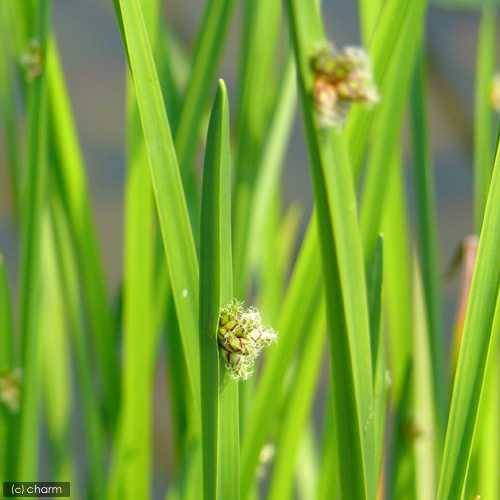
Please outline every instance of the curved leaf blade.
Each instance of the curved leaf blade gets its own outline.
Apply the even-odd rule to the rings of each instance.
[[[495,309],[499,300],[500,270],[500,262],[497,251],[500,247],[500,179],[500,143],[497,142],[497,153],[484,217],[470,293],[454,384],[443,457],[437,499],[442,500],[449,500],[461,497],[466,479],[481,393],[484,381],[486,362],[493,336],[500,333],[493,331]]]

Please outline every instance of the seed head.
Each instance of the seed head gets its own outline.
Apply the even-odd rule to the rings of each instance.
[[[14,413],[19,410],[21,393],[21,373],[20,369],[14,369],[14,370],[6,372],[0,375],[0,402],[10,409],[10,411]]]
[[[348,47],[338,50],[332,46],[328,45],[319,49],[311,59],[311,68],[314,74],[314,80],[312,92],[319,124],[323,127],[338,127],[343,124],[352,103],[357,102],[373,104],[379,101],[379,95],[373,80],[370,61],[367,54],[363,49],[355,47]]]
[[[276,332],[270,328],[263,326],[261,315],[257,309],[245,306],[242,302],[233,301],[222,308],[219,318],[218,342],[221,353],[225,361],[225,366],[234,379],[247,379],[252,373],[255,362],[263,348],[274,342],[277,337]]]
[[[33,39],[29,42],[29,44],[26,51],[22,54],[21,59],[21,64],[24,68],[27,81],[31,82],[41,75],[43,70],[43,55],[39,40]]]

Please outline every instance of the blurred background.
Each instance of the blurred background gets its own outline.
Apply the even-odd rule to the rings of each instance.
[[[122,47],[114,17],[111,0],[53,0],[54,24],[87,167],[94,212],[111,294],[116,294],[122,272],[122,237],[123,191],[125,176],[124,137],[124,86],[125,64]],[[443,274],[462,240],[473,231],[472,126],[476,39],[479,17],[475,11],[454,11],[430,7],[427,24],[427,50],[429,62],[429,100],[430,134],[437,193],[441,258],[440,267]],[[306,215],[310,210],[311,192],[306,153],[300,123],[297,119],[288,151],[284,173],[284,193],[286,202],[300,202],[305,208]],[[16,228],[10,212],[10,196],[6,174],[4,148],[0,138],[0,250],[6,257],[13,290],[17,279],[18,255]],[[339,45],[359,44],[360,37],[357,22],[356,2],[348,0],[324,0],[325,21],[331,36]],[[168,23],[187,51],[191,50],[204,5],[203,0],[168,0],[166,7]],[[237,9],[232,25],[230,38],[219,74],[227,81],[231,91],[236,78],[241,16]],[[451,332],[460,285],[460,274],[444,282],[444,297],[447,333]],[[158,380],[157,422],[159,437],[156,442],[168,442],[167,412],[165,408],[164,380]],[[405,153],[407,187],[411,203],[413,184],[411,158]],[[157,460],[160,470],[168,465],[168,450],[159,445]],[[236,104],[236,96],[231,93],[232,105]]]

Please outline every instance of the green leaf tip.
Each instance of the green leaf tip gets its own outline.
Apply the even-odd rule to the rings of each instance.
[[[256,308],[246,307],[244,303],[234,300],[222,308],[219,318],[218,341],[220,351],[225,361],[226,368],[233,378],[245,380],[251,376],[254,364],[258,356],[263,349],[277,340],[277,334],[273,329],[263,325],[260,313]]]
[[[224,92],[222,93],[227,94],[227,87],[225,83],[224,79],[220,78],[219,80],[218,78],[218,91],[220,92]]]
[[[314,79],[312,92],[317,119],[320,126],[324,128],[343,126],[351,104],[357,102],[369,104],[376,104],[379,100],[379,94],[373,79],[371,63],[367,54],[362,48],[350,46],[345,47],[340,50],[329,44],[325,44],[316,51],[311,58],[310,65],[314,75]]]

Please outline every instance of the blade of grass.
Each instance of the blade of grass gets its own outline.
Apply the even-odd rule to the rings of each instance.
[[[500,204],[500,143],[497,142],[497,152],[480,238],[474,273],[470,293],[454,384],[437,496],[438,500],[459,498],[462,493],[467,475],[473,437],[476,424],[479,402],[483,386],[486,362],[492,339],[494,324],[493,319],[496,305],[499,300],[500,264],[498,257],[498,249],[500,245],[500,213],[497,208]]]
[[[385,339],[382,331],[381,318],[381,314],[383,267],[383,238],[379,235],[373,259],[368,271],[367,283],[370,325],[371,343],[372,361],[374,385],[374,401],[373,410],[375,422],[375,452],[376,476],[378,481],[383,463],[383,454],[385,430],[387,414],[386,410],[387,406],[387,398],[389,385],[388,380],[387,359],[385,343]]]
[[[282,339],[276,352],[280,351],[280,355],[275,358],[271,356],[273,362],[269,361],[269,371],[264,371],[266,383],[261,384],[262,391],[258,390],[254,403],[257,409],[252,412],[253,416],[248,422],[257,421],[262,422],[263,418],[256,415],[263,415],[264,405],[257,404],[262,396],[262,401],[272,399],[263,395],[272,387],[272,381],[280,378],[279,374],[286,363],[295,345],[294,335],[286,335],[287,343]],[[246,491],[246,485],[253,475],[257,461],[259,451],[264,442],[267,431],[265,422],[257,429],[247,429],[249,438],[244,440],[242,464],[243,462],[242,491]],[[385,50],[377,49],[376,53],[381,55],[377,57],[382,67],[387,59],[387,50],[392,49],[393,40],[398,36],[390,26],[394,19],[393,13],[406,12],[397,4],[391,5],[390,9],[384,12],[384,21],[380,26],[376,43]],[[351,120],[349,130],[350,136],[358,139],[366,134],[367,130],[362,128],[363,122],[359,120]],[[317,270],[316,261],[312,258],[308,264],[304,264],[304,275],[314,276],[314,270]],[[292,296],[295,289],[292,285],[289,289],[288,296]],[[308,293],[309,287],[303,289],[304,299],[307,303],[306,293]],[[305,255],[306,244],[302,244],[301,256]],[[272,416],[274,404],[267,410]],[[313,294],[318,292],[312,285],[310,289]],[[286,327],[280,327],[279,331],[287,331]],[[381,68],[379,71],[381,76],[385,73]],[[256,193],[260,193],[262,189],[256,189]],[[253,444],[247,446],[248,442]]]
[[[197,37],[191,70],[185,94],[178,126],[175,132],[175,144],[191,216],[196,216],[192,221],[193,227],[197,227],[197,215],[199,202],[199,189],[194,166],[200,130],[200,113],[207,108],[215,75],[224,44],[235,0],[208,0],[204,11],[202,23]]]
[[[385,457],[385,450],[387,419],[389,414],[388,410],[389,392],[392,380],[388,368],[387,352],[385,335],[381,332],[378,337],[377,357],[374,374],[374,411],[373,409],[375,423],[374,428],[375,452],[375,470],[377,498],[383,497],[383,493],[386,485],[385,477],[386,473],[384,465]]]
[[[275,351],[279,356],[271,355],[268,362],[269,370],[266,365],[262,382],[254,400],[255,409],[252,413],[253,417],[249,418],[249,422],[259,421],[263,423],[256,429],[251,428],[247,429],[248,439],[244,440],[242,460],[243,467],[242,471],[242,491],[246,491],[246,486],[253,476],[259,451],[264,442],[268,429],[266,424],[269,420],[262,417],[265,412],[273,415],[274,402],[271,398],[265,395],[272,387],[273,380],[280,379],[282,371],[286,365],[295,347],[297,337],[288,334],[283,336]],[[388,51],[393,50],[394,41],[398,35],[392,28],[391,23],[397,24],[393,14],[399,14],[406,11],[399,4],[395,3],[384,13],[383,22],[381,21],[374,42],[380,48],[376,50],[377,58],[380,64],[379,72],[382,78],[385,74],[384,66],[386,63]],[[313,246],[314,235],[305,240],[300,251],[298,262],[303,261],[302,272],[304,276],[315,276],[317,257],[305,261],[306,247]],[[288,288],[287,299],[292,297],[301,285],[305,305],[308,301],[309,294],[318,294],[318,289],[313,286],[309,287],[303,287],[298,279]],[[354,119],[349,124],[350,137],[354,137],[358,140],[366,135],[367,129],[363,127],[363,121]],[[285,300],[285,303],[295,304],[290,311],[302,306],[301,301]],[[270,408],[265,407],[264,400],[270,401]],[[288,331],[286,326],[280,326],[279,331]],[[258,403],[262,397],[262,404]],[[312,285],[315,280],[311,279]],[[255,192],[260,193],[260,189]],[[297,283],[297,288],[293,284]]]
[[[17,459],[17,480],[31,480],[37,476],[38,458],[38,442],[39,432],[38,421],[39,397],[39,356],[38,303],[37,296],[40,291],[40,264],[41,224],[44,204],[46,157],[46,81],[45,70],[41,67],[42,73],[29,83],[28,106],[28,149],[26,185],[22,197],[21,267],[20,272],[20,323],[21,345],[21,364],[23,376],[23,387],[21,407],[16,435],[18,440],[16,449]],[[42,0],[36,6],[36,21],[33,26],[32,36],[38,40],[43,54],[46,48],[50,10],[50,1]]]
[[[368,300],[369,308],[371,343],[372,364],[374,376],[377,370],[378,350],[380,346],[381,312],[381,300],[383,272],[383,238],[379,234],[376,245],[372,261],[369,267],[367,278]]]
[[[304,433],[306,424],[311,408],[317,384],[325,342],[324,311],[322,311],[311,326],[310,331],[303,339],[303,347],[299,355],[298,366],[294,378],[291,383],[284,416],[280,426],[279,434],[276,444],[276,453],[271,481],[267,498],[271,500],[279,500],[291,497],[293,490],[293,479],[299,446]]]
[[[256,444],[254,446],[250,445],[247,448],[247,441],[245,438],[243,450],[243,468],[242,491],[245,491],[245,486],[252,476],[260,448],[265,440],[266,430],[266,425],[263,424],[255,433],[248,429],[248,435],[252,437],[248,441]],[[276,364],[269,362],[270,366],[276,366],[276,373],[273,372],[275,368],[269,370],[268,374],[274,374],[264,377],[269,382],[262,385],[262,392],[258,391],[254,402],[257,410],[251,413],[255,416],[248,419],[250,422],[255,421],[262,421],[262,419],[257,418],[256,415],[261,414],[264,409],[256,402],[260,400],[260,394],[265,394],[264,387],[272,387],[271,382],[274,377],[275,380],[281,378],[278,374],[280,370],[279,366],[281,365],[280,360],[283,360],[283,365],[286,365],[286,360],[290,358],[286,355],[287,350],[293,351],[294,341],[293,335],[287,336],[287,343],[282,340],[279,346],[280,354],[279,358],[275,358]],[[383,41],[382,47],[390,47],[390,34],[386,28],[380,31],[384,36],[378,35]],[[363,135],[363,131],[360,127],[360,122],[351,124],[352,136],[359,137]],[[304,274],[313,275],[313,269],[318,269],[313,260],[310,260],[309,266]],[[301,251],[301,256],[304,253],[305,243]],[[280,327],[280,331],[286,331],[286,328]],[[256,193],[260,193],[261,190],[257,188]],[[304,291],[304,295],[307,293],[307,287]],[[268,411],[272,415],[272,408]],[[394,11],[399,11],[394,6]],[[294,288],[290,286],[290,291]],[[262,397],[262,401],[267,398]],[[258,433],[261,437],[257,438]],[[389,19],[388,16],[383,19]],[[310,290],[314,290],[313,286]],[[381,56],[380,60],[384,59]],[[291,340],[289,345],[288,340]]]
[[[388,80],[391,84],[386,88],[377,117],[377,136],[370,154],[362,200],[361,225],[366,263],[371,261],[380,227],[384,204],[387,184],[387,160],[390,156],[400,133],[417,47],[422,34],[422,25],[425,0],[418,0],[409,7],[404,27],[389,70]]]
[[[158,228],[156,239],[155,296],[155,336],[163,330],[165,336],[167,381],[174,439],[174,459],[173,476],[177,482],[183,480],[180,476],[183,470],[194,462],[188,460],[186,450],[190,450],[194,444],[189,442],[191,437],[189,408],[190,398],[186,363],[183,358],[182,343],[175,307],[171,293],[168,272],[161,240],[161,232]],[[190,59],[179,41],[167,27],[160,24],[157,49],[155,53],[165,105],[170,122],[176,131],[183,106],[189,104],[182,97],[182,89],[186,86],[192,64]],[[200,129],[205,127],[205,113],[203,119],[192,124],[198,131],[197,138],[201,136]],[[197,99],[196,94],[192,94],[191,99]],[[182,158],[178,158],[182,165]],[[212,72],[211,67],[206,68]]]
[[[189,449],[192,445],[188,442],[190,438],[189,421],[190,390],[187,375],[187,368],[183,353],[179,327],[170,288],[170,283],[160,229],[157,222],[155,228],[155,269],[154,276],[155,280],[154,291],[155,300],[154,315],[155,315],[153,332],[156,337],[161,333],[165,335],[166,367],[168,386],[169,407],[171,411],[173,442],[174,464],[172,474],[177,482],[179,479],[179,474],[183,467],[182,462],[187,460],[183,448]],[[163,92],[164,102],[168,115],[174,126],[178,123],[182,102],[181,90],[184,86],[189,73],[190,60],[178,41],[164,24],[155,27],[158,31],[155,57],[159,70],[160,82]],[[150,22],[156,19],[154,15],[149,15]]]
[[[41,367],[44,401],[44,407],[49,438],[51,473],[51,479],[61,481],[71,478],[70,416],[72,402],[70,362],[68,341],[61,290],[57,278],[57,266],[54,240],[51,228],[50,212],[46,211],[43,222],[42,233],[42,277],[44,285],[44,293],[40,296],[41,303],[39,319],[40,325],[40,333],[44,340],[41,344]]]
[[[401,36],[403,29],[403,20],[408,14],[408,7],[412,2],[405,0],[388,0],[384,5],[382,10],[376,23],[370,17],[370,24],[375,24],[375,30],[372,36],[370,46],[370,53],[374,63],[374,72],[376,76],[376,81],[385,74],[392,61],[389,56],[395,49],[396,42]]]
[[[11,44],[12,56],[16,65],[17,87],[24,102],[24,109],[27,110],[28,79],[26,77],[26,68],[23,64],[23,55],[27,53],[29,43],[37,29],[36,25],[37,21],[35,13],[37,8],[34,3],[29,1],[23,2],[4,2],[3,5],[5,20],[8,24],[9,40]],[[23,158],[20,158],[21,168],[18,188],[19,202],[19,210],[22,212],[21,192],[24,181],[24,166]],[[22,140],[20,140],[20,145],[22,145]],[[14,99],[13,103],[17,102]]]
[[[317,490],[318,481],[319,465],[317,446],[314,429],[310,420],[301,438],[301,443],[299,448],[297,465],[295,469],[297,488],[298,498],[305,500],[314,498]]]
[[[362,250],[355,207],[356,203],[349,162],[343,136],[336,131],[321,135],[315,125],[315,118],[310,102],[309,92],[312,87],[312,75],[308,58],[313,48],[325,40],[318,11],[297,0],[289,0],[287,4],[290,30],[297,62],[299,85],[311,164],[318,218],[320,247],[322,252],[323,276],[325,283],[327,313],[332,355],[332,386],[337,417],[339,448],[351,450],[348,458],[340,463],[342,496],[354,499],[370,498],[374,495],[375,480],[374,476],[375,468],[373,452],[372,415],[373,393],[368,310]]]
[[[249,168],[253,168],[261,153],[260,149],[263,145],[274,95],[277,89],[276,56],[279,35],[281,15],[281,6],[279,2],[268,2],[264,0],[244,1],[244,11],[242,45],[242,49],[240,57],[239,96],[237,115],[237,129],[239,140],[237,156],[238,169],[237,176],[247,176]]]
[[[174,130],[180,118],[181,109],[183,104],[181,89],[185,88],[189,73],[191,62],[181,43],[169,29],[162,24],[159,31],[158,44],[156,55],[157,63],[159,67],[158,71],[162,88],[167,113],[173,125]]]
[[[163,104],[163,100],[141,7],[139,0],[119,0],[116,4],[118,19],[123,15],[123,25],[130,69],[134,83],[139,111],[146,144],[153,187],[167,261],[173,298],[175,302],[188,374],[188,384],[190,388],[193,420],[199,418],[199,370],[199,346],[196,338],[198,310],[198,269],[196,252],[177,159],[170,128]]]
[[[241,245],[240,265],[235,261],[235,266],[239,279],[236,285],[239,294],[245,297],[250,271],[260,272],[261,286],[260,302],[265,319],[271,324],[275,323],[278,305],[281,301],[280,294],[284,284],[284,275],[287,267],[288,257],[281,252],[288,252],[284,247],[291,243],[285,234],[283,238],[276,238],[279,223],[278,218],[280,208],[279,183],[285,149],[290,132],[295,104],[296,88],[293,63],[290,57],[279,91],[279,99],[272,114],[265,145],[254,145],[261,155],[258,168],[253,167],[257,179],[251,182],[253,191],[245,184],[240,188],[236,187],[235,196],[236,203],[242,197],[250,196],[250,204],[235,203],[235,210],[243,208],[251,211],[238,214],[247,218],[246,223],[235,221],[236,232],[244,238],[235,237],[235,246]],[[244,409],[252,404],[254,387],[248,381],[242,384],[240,414],[242,420],[249,414]],[[279,269],[276,269],[276,259],[280,263]],[[279,259],[276,258],[276,252],[283,256]],[[249,231],[241,230],[249,225]],[[242,421],[241,427],[242,431],[244,426]]]
[[[28,113],[28,150],[26,186],[23,194],[21,275],[20,318],[21,346],[23,365],[27,358],[26,352],[30,344],[32,326],[35,320],[32,307],[34,302],[33,286],[38,280],[40,242],[41,222],[41,216],[45,192],[44,186],[46,161],[46,137],[45,130],[46,108],[45,96],[46,84],[45,72],[42,67],[42,73],[31,81],[29,88]],[[37,24],[34,35],[40,38],[41,50],[44,50],[47,38],[47,26],[49,18],[49,4],[48,0],[42,0],[37,9]]]
[[[117,381],[117,365],[111,344],[111,319],[109,314],[103,273],[99,259],[99,250],[90,211],[83,164],[76,131],[58,55],[56,43],[53,37],[49,36],[47,42],[46,59],[48,114],[50,129],[53,139],[51,145],[52,164],[57,172],[56,180],[61,189],[66,209],[69,212],[75,248],[79,251],[79,269],[83,283],[89,322],[94,340],[94,348],[98,358],[98,371],[104,375],[100,378],[104,383],[105,405],[108,416],[113,416],[113,409],[117,408],[116,393]],[[32,23],[32,9],[29,2],[20,2],[15,5],[15,15],[18,53],[22,53],[31,39],[28,35],[29,27]],[[22,90],[26,93],[27,85],[23,82]]]
[[[500,413],[499,369],[500,345],[500,304],[498,299],[492,331],[497,332],[488,363],[484,394],[481,402],[477,436],[479,443],[479,455],[481,459],[481,466],[479,470],[479,483],[478,490],[484,498],[498,498],[500,494],[500,479],[498,473],[500,466],[500,451],[499,446],[500,438],[498,424],[498,417]]]
[[[6,11],[8,15],[10,14],[10,20],[13,24],[13,37],[12,37],[15,49],[20,53],[25,49],[25,46],[29,40],[29,36],[31,33],[33,24],[36,20],[34,5],[34,3],[30,1],[26,1],[24,2],[9,3],[3,2],[7,9]],[[20,84],[24,87],[25,82],[21,81]],[[10,12],[8,10],[10,7]]]
[[[219,496],[218,486],[220,464],[219,441],[219,401],[220,373],[217,334],[218,322],[224,285],[221,267],[225,265],[221,259],[221,252],[227,242],[223,242],[222,211],[222,181],[223,171],[227,166],[221,164],[226,161],[223,141],[224,111],[224,101],[223,90],[219,89],[213,109],[209,126],[203,178],[201,221],[200,232],[200,309],[199,330],[201,387],[203,474],[203,498],[216,500]]]
[[[283,300],[290,263],[300,223],[300,210],[296,205],[292,205],[281,219],[278,209],[273,210],[273,214],[268,214],[264,237],[260,240],[263,247],[263,253],[261,258],[260,281],[260,295],[259,302],[267,323],[275,325],[279,318],[279,313]],[[277,195],[274,200],[281,199]]]
[[[182,467],[182,463],[186,458],[184,448],[188,446],[189,428],[189,408],[188,404],[189,392],[185,382],[187,375],[187,369],[183,355],[181,340],[178,324],[175,312],[175,306],[171,297],[167,294],[164,295],[167,296],[165,335],[167,371],[166,375],[167,379],[169,403],[171,410],[174,461],[173,474],[177,479]]]
[[[427,316],[425,312],[425,301],[422,280],[417,263],[414,264],[414,340],[413,344],[414,372],[414,423],[417,435],[414,441],[416,494],[417,500],[425,500],[436,497],[436,467],[437,445],[435,408],[433,398],[433,383],[431,351],[427,329]]]
[[[14,336],[12,316],[12,312],[11,299],[7,276],[6,265],[5,260],[2,254],[0,254],[0,372],[4,372],[11,368],[15,360],[14,351]]]
[[[284,284],[284,275],[285,271],[281,251],[281,243],[287,243],[281,239],[286,235],[282,235],[280,224],[281,223],[282,197],[281,186],[277,186],[276,192],[274,194],[273,201],[267,214],[267,218],[262,229],[262,238],[259,242],[261,253],[259,261],[260,266],[257,269],[259,296],[258,300],[259,308],[266,322],[274,324],[277,319],[276,315],[282,299],[281,294]]]
[[[413,401],[412,397],[413,379],[411,348],[413,340],[412,289],[412,270],[409,229],[402,163],[402,144],[397,144],[390,160],[396,164],[389,167],[388,190],[384,213],[383,228],[384,240],[389,243],[384,247],[383,305],[384,309],[383,317],[384,331],[387,342],[387,362],[391,372],[391,392],[390,403],[395,412],[394,432],[390,434],[390,467],[386,476],[385,487],[389,498],[409,497],[413,498],[415,494],[415,478],[412,427],[413,427]]]
[[[492,5],[485,5],[482,10],[477,45],[477,56],[475,92],[474,141],[474,173],[475,226],[478,234],[481,228],[492,169],[493,151],[493,113],[491,105],[491,88],[495,66],[496,24],[496,8]]]
[[[246,491],[246,486],[253,476],[259,452],[268,431],[266,423],[270,420],[263,418],[264,410],[273,416],[274,400],[265,394],[272,388],[272,381],[279,379],[296,345],[297,337],[287,334],[281,340],[275,351],[279,356],[271,355],[268,362],[269,370],[265,369],[263,379],[266,383],[262,382],[254,400],[253,418],[249,418],[249,422],[255,421],[263,422],[257,429],[247,429],[248,439],[244,439],[242,462],[242,491]],[[374,38],[375,67],[379,67],[379,81],[385,78],[387,60],[399,33],[393,28],[401,23],[396,22],[397,17],[408,11],[396,1],[387,6],[382,17],[377,29],[377,34]],[[353,139],[355,145],[366,143],[365,137],[368,131],[363,120],[355,118],[362,117],[367,113],[359,108],[353,111],[354,115],[350,121],[348,129],[349,137]],[[317,258],[306,259],[307,248],[312,247],[315,236],[306,237],[299,253],[298,262],[304,262],[301,272],[305,276],[315,276],[317,269]],[[310,299],[309,293],[318,295],[318,289],[313,286],[305,287],[296,279],[289,288],[285,302],[295,305],[290,311],[302,306],[301,300],[295,302],[291,298],[301,286],[305,305]],[[288,331],[286,326],[280,326],[279,331]],[[270,401],[270,408],[265,407],[264,401]],[[258,188],[255,194],[266,192]],[[308,225],[310,233],[312,221]],[[311,278],[311,285],[315,280]]]
[[[442,332],[439,268],[438,259],[438,251],[437,220],[434,184],[428,135],[427,103],[426,90],[426,70],[422,47],[417,56],[415,72],[413,83],[411,103],[411,119],[412,143],[414,162],[414,174],[417,211],[418,245],[420,257],[425,303],[425,311],[427,318],[427,332],[429,337],[436,403],[438,431],[440,435],[444,427],[446,404],[445,394],[447,385],[445,375],[448,371],[444,351]]]
[[[278,330],[280,334],[280,340],[276,345],[269,348],[266,361],[250,407],[243,442],[241,460],[241,490],[243,499],[248,494],[254,481],[255,473],[259,460],[259,455],[271,430],[282,402],[280,398],[275,397],[276,391],[276,384],[284,379],[300,342],[302,336],[316,316],[321,298],[321,269],[317,264],[320,258],[316,232],[316,224],[310,224],[287,291],[278,323]]]
[[[76,381],[81,397],[85,443],[85,461],[87,465],[87,474],[85,478],[86,491],[89,498],[97,498],[101,495],[104,482],[104,454],[103,433],[100,413],[94,385],[90,352],[87,343],[81,309],[80,294],[77,265],[69,225],[66,218],[67,212],[63,209],[61,200],[54,197],[51,201],[51,212],[53,236],[57,254],[57,277],[61,290],[68,330],[70,334],[71,349],[75,360]]]
[[[152,463],[151,448],[153,409],[151,396],[154,390],[154,353],[158,337],[152,332],[155,327],[153,309],[153,257],[154,233],[153,199],[144,138],[131,79],[127,78],[127,121],[126,142],[128,150],[128,173],[125,195],[125,230],[123,308],[123,351],[122,386],[123,402],[121,407],[119,431],[116,435],[115,460],[110,479],[110,498],[149,498],[151,494],[151,467]],[[157,47],[159,4],[156,0],[143,2],[144,17],[153,46]]]
[[[20,212],[20,184],[19,180],[21,163],[19,141],[17,136],[18,132],[18,125],[15,107],[15,99],[13,75],[13,64],[15,56],[14,45],[10,39],[9,30],[12,30],[12,18],[9,6],[5,1],[0,6],[0,40],[3,48],[2,55],[0,59],[0,110],[4,128],[4,142],[6,154],[6,162],[8,167],[10,184],[10,191],[12,199],[12,210],[15,217],[18,217]]]
[[[117,450],[118,470],[111,482],[119,486],[119,498],[149,498],[151,493],[151,468],[152,402],[155,340],[153,334],[152,294],[153,290],[153,201],[150,178],[147,166],[147,156],[142,136],[142,131],[129,81],[128,122],[127,143],[129,147],[129,170],[126,188],[125,213],[126,226],[125,230],[124,295],[123,314],[124,336],[123,359],[123,401],[121,413],[122,423],[120,430],[120,445]]]
[[[380,15],[383,4],[380,0],[358,0],[358,7],[359,11],[362,36],[365,46],[368,46],[373,33],[376,26],[379,15]]]
[[[338,466],[339,454],[337,450],[337,434],[335,428],[335,421],[333,404],[331,395],[327,395],[325,406],[325,414],[323,426],[322,443],[322,460],[320,465],[318,491],[316,496],[317,500],[327,500],[333,498],[339,498],[340,493],[339,488],[340,482],[338,476],[339,470]]]
[[[181,89],[185,84],[188,76],[190,61],[188,57],[180,43],[160,20],[163,13],[155,0],[143,3],[144,18],[150,39],[155,63],[158,69],[158,74],[164,105],[170,122],[174,128],[178,121],[182,102]],[[161,238],[161,229],[155,224],[155,293],[157,300],[155,328],[157,334],[165,321],[167,306],[166,305],[171,298],[169,294],[170,290],[169,281]],[[137,108],[134,112],[134,119],[139,119]]]
[[[91,209],[84,164],[59,57],[56,40],[52,37],[49,42],[47,60],[47,72],[50,121],[53,144],[54,165],[56,176],[70,227],[87,315],[92,338],[92,344],[96,359],[97,368],[103,388],[103,396],[107,417],[113,417],[118,406],[117,390],[119,386],[117,356],[113,344],[112,321],[108,302],[105,279],[96,232]]]
[[[407,364],[406,370],[403,374],[403,378],[399,385],[401,386],[400,397],[395,403],[394,432],[393,442],[391,444],[391,463],[390,478],[387,484],[387,494],[388,498],[401,498],[416,499],[416,479],[414,445],[414,441],[416,437],[416,430],[413,418],[413,369],[411,364]]]
[[[238,296],[244,296],[248,283],[248,270],[249,235],[247,228],[253,216],[251,211],[256,181],[260,171],[255,168],[261,166],[260,162],[269,128],[270,119],[273,113],[272,105],[277,88],[276,58],[281,16],[281,2],[270,2],[266,0],[248,0],[244,2],[242,48],[240,56],[239,97],[236,126],[238,135],[235,176],[234,219],[234,240],[236,291]]]
[[[485,5],[482,9],[477,45],[477,54],[475,92],[474,141],[474,176],[475,226],[477,234],[481,231],[487,194],[490,181],[493,152],[493,115],[490,102],[492,81],[495,68],[496,18],[497,12],[493,6]],[[493,347],[484,396],[481,405],[477,437],[480,465],[478,472],[478,491],[486,498],[497,498],[500,492],[498,473],[500,460],[498,444],[498,417],[500,409],[499,386],[499,373],[497,368],[499,348],[497,343]],[[500,316],[497,306],[496,319]],[[498,322],[496,329],[500,329]]]
[[[418,16],[422,16],[424,11],[423,7],[425,2],[420,0],[413,2],[406,0],[388,0],[385,4],[378,19],[369,47],[369,51],[373,65],[375,81],[380,89],[382,97],[391,95],[387,88],[391,80],[388,74],[388,70],[394,60],[397,48],[408,25],[412,29],[418,28],[421,22]],[[371,110],[361,106],[353,108],[347,124],[347,132],[349,143],[349,150],[351,161],[356,178],[359,176],[369,139],[371,129],[374,124],[379,113],[379,106]],[[399,80],[398,74],[392,76]],[[413,20],[408,22],[408,17]]]
[[[0,377],[12,370],[15,364],[14,347],[14,335],[12,319],[11,297],[8,282],[4,257],[0,253]],[[13,459],[12,454],[13,450],[12,429],[13,419],[11,414],[7,412],[6,408],[1,407],[0,410],[0,438],[2,443],[5,443],[0,453],[0,479],[5,480],[12,476],[13,466]]]
[[[231,192],[229,126],[229,112],[225,84],[220,81],[211,116],[208,133],[204,169],[200,237],[200,332],[202,423],[203,463],[203,498],[215,500],[219,498],[239,498],[239,414],[238,382],[231,379],[220,359],[217,338],[220,309],[233,299],[231,240]]]
[[[201,477],[201,456],[194,459],[189,454],[198,453],[201,449],[198,444],[191,442],[193,417],[189,415],[190,397],[186,363],[183,358],[182,345],[177,317],[170,290],[168,271],[165,264],[160,241],[157,269],[158,278],[156,287],[157,303],[156,311],[158,331],[165,321],[167,356],[167,377],[169,384],[169,397],[175,437],[174,442],[175,465],[173,475],[183,498],[192,498],[196,500],[200,497]],[[196,62],[192,64],[176,39],[168,32],[160,27],[160,46],[168,45],[168,52],[157,51],[157,63],[160,69],[162,89],[166,92],[163,98],[174,130],[178,130],[177,123],[183,106],[191,106],[190,102],[198,99],[198,93],[191,93],[189,97],[181,101],[181,90],[188,75],[190,67],[200,66]],[[197,129],[197,136],[201,137],[201,129],[205,129],[205,113],[202,113],[202,119],[195,115],[196,121],[191,125]],[[208,106],[208,95],[202,87],[201,90],[204,94],[202,108]],[[172,82],[166,86],[166,80],[171,77],[164,75],[171,72]],[[209,73],[213,71],[213,66],[204,66]],[[190,206],[192,216],[199,217]],[[183,165],[183,159],[179,155],[179,162]],[[196,149],[198,143],[190,145]],[[198,192],[196,192],[196,203],[198,203]],[[199,51],[197,57],[204,56]],[[194,237],[199,237],[196,231]]]
[[[186,449],[185,458],[183,465],[183,469],[181,472],[178,489],[181,499],[196,500],[202,498],[203,493],[202,456],[201,441],[198,440],[193,442],[189,442],[190,447]]]
[[[412,276],[409,234],[401,154],[401,149],[398,144],[390,161],[396,164],[389,167],[390,173],[387,198],[384,210],[383,231],[386,241],[391,242],[384,247],[384,304],[388,343],[388,357],[391,368],[393,384],[392,391],[392,399],[395,404],[399,404],[406,372],[411,361],[412,315]]]
[[[296,81],[294,64],[292,59],[290,59],[285,70],[285,74],[279,90],[279,96],[268,132],[257,173],[250,211],[252,215],[249,221],[248,240],[250,265],[255,264],[257,259],[259,243],[262,239],[262,233],[265,222],[276,188],[280,180],[287,143],[293,123],[296,99]]]

